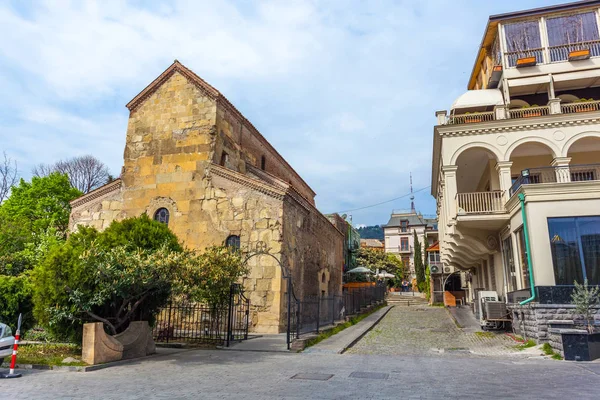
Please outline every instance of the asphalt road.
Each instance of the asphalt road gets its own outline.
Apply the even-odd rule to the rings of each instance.
[[[22,379],[0,380],[0,399],[149,399],[153,398],[176,399],[184,398],[207,399],[355,399],[473,399],[499,398],[508,399],[598,399],[600,387],[600,363],[586,363],[560,362],[553,360],[517,360],[509,358],[474,358],[457,354],[451,357],[421,356],[397,356],[346,354],[293,354],[239,351],[196,350],[167,355],[92,372],[24,371]]]

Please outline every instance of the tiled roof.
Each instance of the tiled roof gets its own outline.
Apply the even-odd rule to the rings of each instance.
[[[380,240],[376,239],[360,239],[361,245],[363,245],[367,247],[384,247],[384,245]]]

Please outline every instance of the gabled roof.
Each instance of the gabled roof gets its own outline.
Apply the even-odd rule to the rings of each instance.
[[[258,130],[223,94],[177,60],[174,60],[173,64],[170,66],[160,75],[129,102],[126,106],[131,113],[149,97],[176,72],[180,73],[190,82],[206,95],[216,101],[227,109],[240,119],[246,128],[252,132],[282,163],[288,167],[291,171],[306,187],[314,197],[316,193],[279,153],[264,137]]]

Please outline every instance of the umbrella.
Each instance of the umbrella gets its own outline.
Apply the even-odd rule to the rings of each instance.
[[[346,272],[348,273],[372,273],[372,271],[365,267],[358,267],[348,271]]]
[[[383,270],[377,274],[376,273],[376,277],[381,278],[393,278],[396,276],[384,270]]]

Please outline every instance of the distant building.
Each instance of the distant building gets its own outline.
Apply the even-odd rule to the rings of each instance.
[[[428,247],[437,241],[437,219],[433,218],[426,218],[421,214],[416,212],[413,205],[412,209],[407,211],[399,210],[394,210],[391,215],[389,222],[383,226],[385,238],[385,252],[397,255],[402,261],[404,265],[410,272],[411,278],[416,278],[414,259],[414,232],[416,232],[419,241],[421,245],[423,255],[425,254]]]
[[[351,223],[346,220],[346,215],[341,216],[336,213],[326,215],[330,222],[344,235],[343,252],[344,261],[343,272],[345,272],[358,266],[356,259],[357,254],[360,247],[360,241],[361,243],[360,235],[357,230],[353,227]]]
[[[386,250],[383,242],[377,239],[362,239],[361,237],[360,242],[360,247],[363,248],[369,248],[375,250],[382,251]]]

